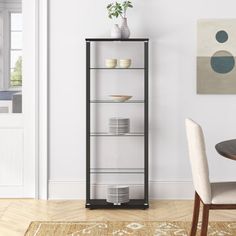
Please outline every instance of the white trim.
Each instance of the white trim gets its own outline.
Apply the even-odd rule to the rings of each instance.
[[[27,17],[33,20],[26,22],[27,28],[31,32],[27,32],[31,37],[27,37],[28,43],[32,52],[29,52],[29,47],[27,50],[27,61],[29,68],[34,68],[35,83],[34,86],[35,90],[32,92],[32,88],[26,88],[25,84],[23,87],[23,94],[27,92],[31,93],[31,97],[35,96],[34,100],[27,101],[27,107],[31,107],[35,112],[35,114],[28,114],[23,110],[24,115],[32,116],[34,127],[30,124],[25,124],[25,126],[30,126],[32,130],[30,135],[34,134],[34,140],[30,142],[35,151],[30,155],[36,159],[33,160],[35,168],[31,171],[34,172],[34,194],[32,194],[34,198],[47,199],[48,179],[47,171],[48,169],[48,132],[48,67],[48,17],[48,0],[23,0],[23,19],[25,16],[25,11],[27,11]],[[30,143],[29,139],[26,143]],[[29,73],[30,70],[25,72]],[[26,63],[22,64],[26,66]]]
[[[150,193],[150,199],[193,199],[194,191],[192,181],[150,181],[149,185]],[[86,181],[55,181],[51,180],[49,183],[49,199],[85,199],[85,191]],[[134,190],[133,192],[134,196],[138,196],[141,188],[144,187],[136,184],[127,184]],[[106,185],[98,184],[97,187],[97,192],[102,193],[106,193]]]
[[[49,0],[37,0],[38,6],[38,72],[39,76],[38,85],[38,145],[39,143],[38,150],[38,170],[37,168],[38,176],[37,180],[38,192],[37,197],[40,199],[48,199],[48,96],[48,61],[49,63],[48,56],[48,8]]]
[[[36,188],[35,183],[36,175],[35,168],[37,159],[37,155],[36,151],[38,144],[36,139],[37,133],[36,134],[37,128],[36,130],[37,125],[36,120],[38,115],[37,104],[38,99],[36,95],[38,77],[37,70],[37,62],[36,25],[37,16],[36,15],[36,0],[22,0],[23,24],[23,57],[22,72],[24,83],[23,82],[22,92],[23,96],[22,101],[23,116],[24,139],[24,167],[23,171],[24,177],[24,192],[23,196],[28,197],[35,198],[36,194]]]

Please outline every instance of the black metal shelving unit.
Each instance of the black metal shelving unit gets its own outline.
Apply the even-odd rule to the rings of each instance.
[[[92,209],[128,209],[126,208],[135,209],[145,209],[149,207],[148,188],[148,145],[148,104],[148,68],[149,62],[148,58],[149,40],[148,38],[137,38],[123,39],[101,38],[86,38],[86,203],[85,207]],[[91,169],[91,138],[95,136],[100,137],[111,137],[115,138],[124,137],[144,137],[144,168],[140,168],[140,170],[135,172],[130,171],[128,168],[122,172],[112,170],[112,168],[102,172],[96,169]],[[91,70],[144,70],[144,100],[131,100],[124,102],[115,102],[108,100],[91,100],[90,92],[91,90],[90,86],[91,84]],[[91,115],[90,106],[95,103],[101,103],[121,104],[128,103],[130,104],[135,103],[144,104],[144,133],[130,133],[123,135],[116,135],[108,133],[97,133],[91,132],[91,126],[90,122]],[[95,174],[93,173],[100,174],[98,173],[108,174],[112,173],[113,174],[144,174],[144,199],[130,199],[129,203],[124,203],[120,205],[116,205],[109,203],[104,199],[91,199],[91,174]],[[138,42],[143,43],[144,57],[144,67],[132,68],[122,69],[124,68],[117,68],[91,67],[91,42]]]

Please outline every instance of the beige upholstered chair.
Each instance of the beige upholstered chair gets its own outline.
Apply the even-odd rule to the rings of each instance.
[[[199,215],[200,201],[203,205],[203,210],[201,232],[201,236],[206,236],[207,234],[209,211],[211,209],[236,209],[236,183],[232,182],[210,183],[208,166],[203,132],[201,126],[196,123],[190,119],[186,119],[186,128],[188,144],[189,151],[189,155],[193,178],[193,182],[195,190],[195,197],[193,217],[192,222],[192,226],[190,235],[195,236],[196,234]]]

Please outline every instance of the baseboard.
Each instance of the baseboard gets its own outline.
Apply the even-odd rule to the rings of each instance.
[[[193,185],[191,181],[150,181],[149,188],[149,193],[150,199],[170,199],[176,200],[183,199],[193,199],[194,193]],[[58,181],[50,180],[49,183],[49,199],[85,199],[86,192],[85,185],[85,181]],[[134,184],[128,184],[132,190],[132,197],[136,198],[140,197],[140,193],[142,188],[142,186]],[[100,185],[93,186],[98,190],[96,191],[98,198],[106,192],[106,185],[98,184]]]

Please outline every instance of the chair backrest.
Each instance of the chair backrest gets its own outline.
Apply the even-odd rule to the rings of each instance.
[[[192,171],[193,179],[193,183],[196,191],[202,200],[205,204],[210,204],[211,202],[211,187],[209,177],[209,172],[207,159],[205,147],[204,135],[201,126],[197,124],[197,123],[190,119],[186,119],[185,124],[186,124],[186,128],[188,144],[190,162]]]

